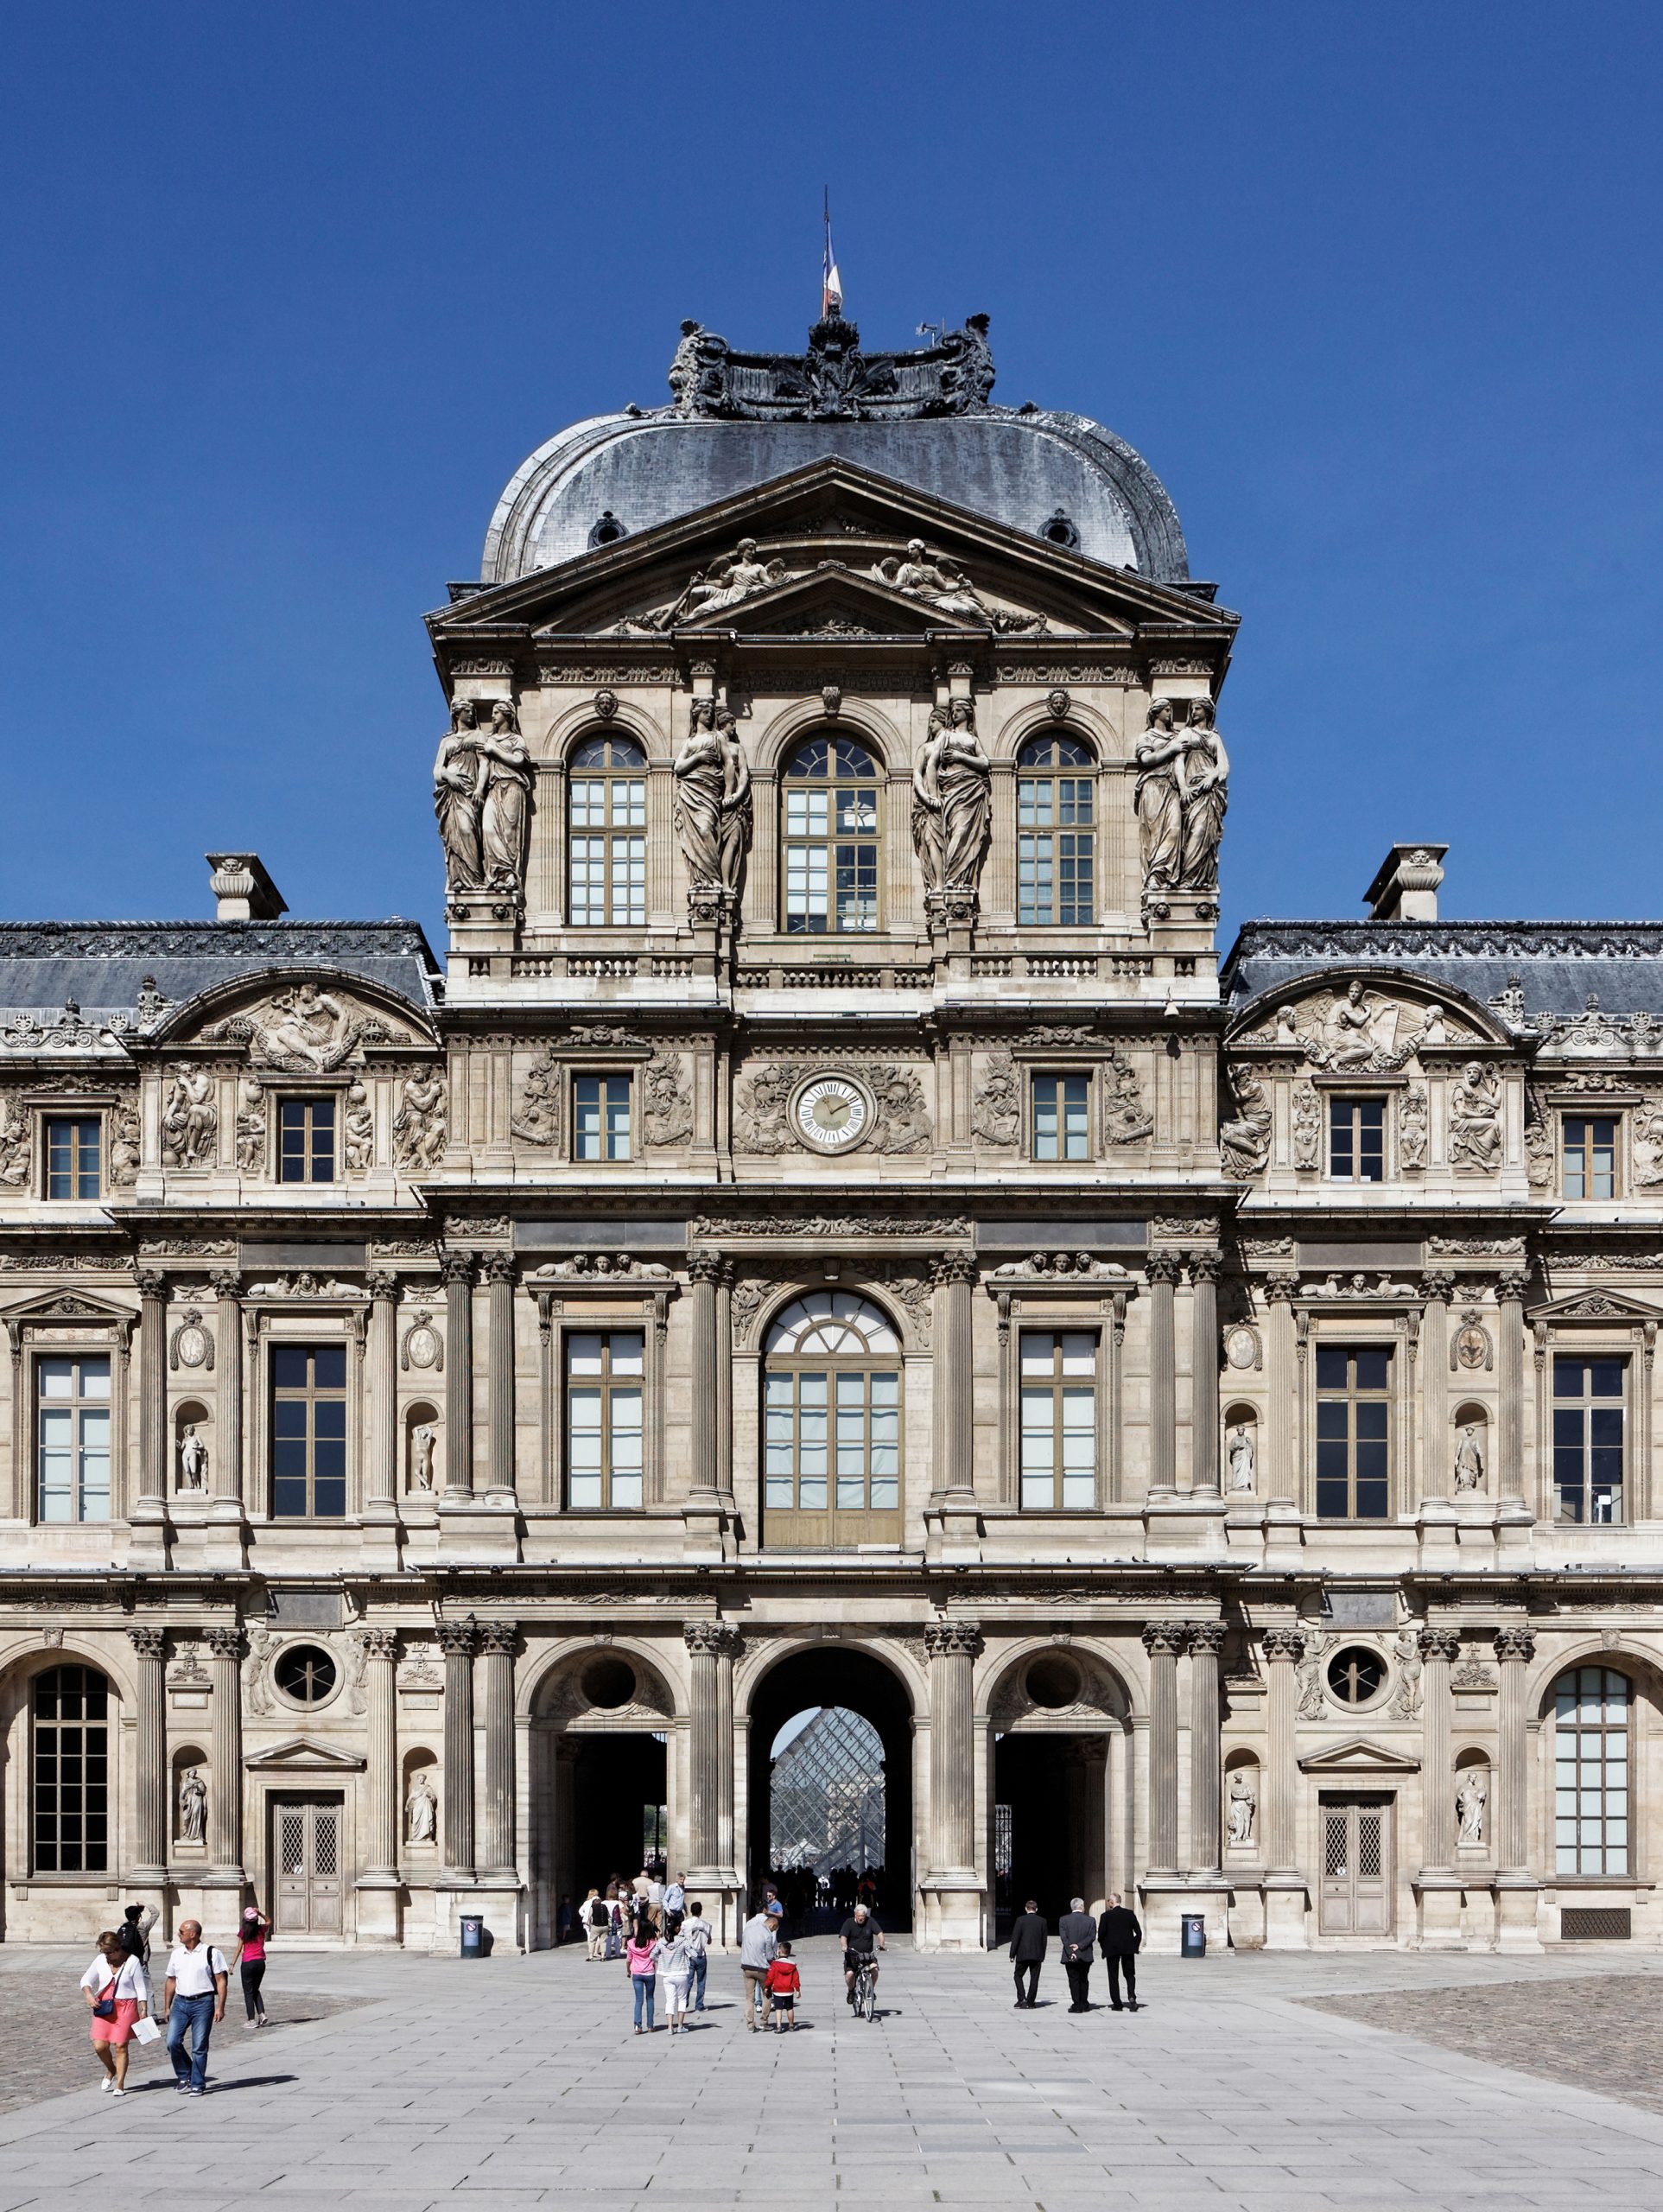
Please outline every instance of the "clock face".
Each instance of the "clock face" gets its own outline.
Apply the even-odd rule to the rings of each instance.
[[[794,1109],[795,1124],[803,1141],[817,1150],[834,1154],[851,1147],[866,1133],[871,1119],[871,1109],[863,1090],[846,1077],[829,1076],[809,1082],[798,1094]]]

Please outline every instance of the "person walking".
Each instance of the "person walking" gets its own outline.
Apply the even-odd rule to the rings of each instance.
[[[1008,1954],[1013,1964],[1016,1993],[1015,2009],[1034,2009],[1041,1968],[1048,1952],[1049,1931],[1034,1900],[1029,1899],[1012,1924]],[[1028,1980],[1025,1998],[1023,1988],[1025,1974]]]
[[[267,1964],[266,1948],[273,1923],[253,1905],[244,1909],[239,1928],[238,1950],[233,1963],[238,1967],[245,2007],[244,2031],[262,2029],[268,2024],[261,1993]]]
[[[772,2012],[775,2033],[796,2031],[796,2000],[801,1990],[801,1977],[792,1957],[792,1947],[789,1941],[779,1939],[776,1956],[767,1968],[765,1981]]]
[[[606,1934],[610,1925],[610,1910],[595,1887],[588,1891],[582,1910],[587,1959],[591,1961],[601,1961],[605,1955]]]
[[[1120,1974],[1124,1970],[1127,2003],[1132,2012],[1138,2012],[1135,1961],[1141,1942],[1141,1928],[1133,1912],[1124,1905],[1120,1893],[1114,1893],[1097,1925],[1098,1944],[1108,1968],[1112,2010],[1121,2010]]]
[[[1085,1910],[1083,1899],[1076,1897],[1070,1900],[1070,1910],[1059,1922],[1060,1954],[1070,1990],[1070,2012],[1076,2014],[1089,2012],[1089,1989],[1097,1924]]]
[[[667,1879],[663,1890],[663,1904],[665,1916],[686,1916],[687,1901],[684,1884],[679,1876],[671,1875]]]
[[[705,1994],[711,1929],[703,1917],[701,1904],[696,1901],[690,1906],[682,1935],[688,1943],[693,1974],[694,2011],[701,2013],[706,2010]]]
[[[685,1923],[680,1916],[666,1913],[665,1932],[661,1944],[661,1970],[664,1978],[669,2029],[672,2036],[687,2032],[686,2018],[694,1975],[692,1949],[686,1933]]]
[[[91,2039],[105,2077],[101,2088],[124,2098],[129,2052],[135,2021],[148,2016],[151,1991],[143,1960],[126,1948],[120,1932],[108,1930],[98,1936],[98,1951],[80,1982],[91,2015]]]
[[[609,1890],[609,1920],[605,1955],[607,1960],[613,1960],[621,1955],[626,1935],[625,1901],[621,1885],[615,1884]]]
[[[167,2046],[179,2091],[196,2097],[205,2094],[206,2065],[212,2027],[223,2020],[229,1972],[223,1954],[215,1947],[203,1944],[200,1923],[188,1919],[179,1925],[179,1939],[168,1959],[164,1993],[168,2014]],[[183,2048],[187,2035],[193,2046],[188,2056]]]
[[[658,1963],[664,1947],[644,1911],[625,1948],[628,1975],[632,1985],[635,2034],[651,2033],[655,2026],[655,2009]],[[644,2007],[646,2024],[643,2027]]]
[[[150,1958],[149,1933],[159,1916],[156,1907],[131,1904],[126,1907],[124,1921],[116,1932],[127,1955],[139,1958],[148,1970]]]
[[[744,1923],[741,1934],[740,1963],[746,1986],[746,2027],[752,2031],[771,2023],[771,2006],[766,1985],[767,1970],[778,1952],[778,1916],[769,1910],[760,1910]]]
[[[664,1908],[665,1889],[655,1869],[650,1875],[646,1902],[655,1930],[662,1931],[664,1923]]]

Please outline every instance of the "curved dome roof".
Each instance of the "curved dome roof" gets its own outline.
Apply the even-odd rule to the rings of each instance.
[[[1075,413],[996,407],[955,381],[955,341],[974,342],[977,317],[970,331],[949,334],[944,347],[911,354],[860,356],[852,326],[817,325],[807,356],[740,355],[690,323],[671,372],[675,405],[593,417],[557,434],[528,459],[505,489],[486,534],[480,577],[489,586],[567,562],[612,537],[634,534],[753,488],[827,456],[836,456],[1036,537],[1053,536],[1093,560],[1136,569],[1157,582],[1184,582],[1190,571],[1179,518],[1158,479],[1134,450],[1099,424]],[[822,415],[827,358],[847,386],[849,359],[866,385],[853,402],[834,394],[830,419]],[[715,397],[677,374],[694,347]],[[854,341],[827,349],[826,331]]]

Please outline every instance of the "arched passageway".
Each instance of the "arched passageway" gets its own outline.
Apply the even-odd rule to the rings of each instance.
[[[753,1897],[775,1867],[774,1846],[790,1850],[793,1866],[815,1863],[841,1839],[868,1860],[865,1869],[876,1885],[879,1915],[887,1930],[899,1931],[911,1927],[913,1893],[912,1713],[907,1692],[895,1674],[872,1656],[834,1646],[797,1654],[768,1672],[752,1702],[749,1721],[750,1766],[747,1885]],[[826,1736],[840,1740],[847,1788],[841,1796],[834,1790],[813,1829],[816,1793],[803,1791],[802,1760],[791,1761],[789,1741],[776,1759],[773,1746],[788,1723],[818,1711]],[[870,1743],[861,1726],[841,1727],[824,1718],[844,1714],[869,1728],[881,1749],[881,1796],[863,1783]],[[881,1831],[881,1860],[873,1855]]]

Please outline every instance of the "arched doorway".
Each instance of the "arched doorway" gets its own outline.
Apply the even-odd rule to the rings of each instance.
[[[634,1654],[606,1645],[569,1659],[539,1687],[533,1714],[531,1741],[533,1891],[530,1935],[532,1948],[553,1944],[559,1899],[568,1896],[575,1910],[591,1885],[603,1890],[613,1875],[629,1880],[651,1861],[662,1868],[668,1859],[671,1809],[670,1738],[674,1719],[670,1692],[657,1671]]]
[[[769,1671],[759,1686],[749,1713],[748,1888],[754,1897],[774,1867],[774,1845],[794,1847],[797,1862],[839,1864],[843,1848],[864,1853],[877,1890],[879,1917],[889,1931],[910,1929],[916,1879],[912,1798],[912,1707],[904,1685],[885,1665],[867,1653],[830,1646],[797,1653]]]
[[[1053,1928],[1076,1894],[1090,1908],[1114,1889],[1129,1890],[1131,1801],[1123,1691],[1082,1653],[1055,1646],[1025,1656],[1004,1676],[989,1703],[993,1737],[991,1847],[996,1941],[1007,1932],[1011,1917],[1031,1897]]]

